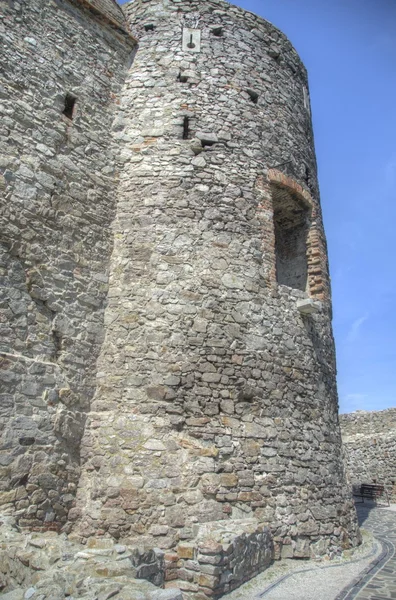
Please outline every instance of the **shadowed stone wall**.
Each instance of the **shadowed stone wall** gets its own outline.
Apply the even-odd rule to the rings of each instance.
[[[357,411],[353,413],[340,415],[340,421],[347,471],[351,484],[370,483],[385,484],[388,494],[392,500],[396,502],[396,408],[392,408],[377,412]]]
[[[1,368],[0,427],[0,505],[16,514],[21,525],[53,527],[66,523],[68,511],[72,505],[79,477],[79,446],[87,410],[95,387],[95,363],[103,337],[103,311],[108,289],[108,262],[112,246],[110,224],[114,216],[116,177],[110,131],[119,92],[133,47],[131,39],[99,21],[78,2],[36,0],[27,2],[0,2],[3,15],[0,28],[3,40],[2,71],[5,75],[2,95],[1,164],[0,355]],[[72,94],[76,99],[72,120],[63,115],[66,94]]]

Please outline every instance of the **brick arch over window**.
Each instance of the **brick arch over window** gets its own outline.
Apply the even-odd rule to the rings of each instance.
[[[262,180],[261,190],[264,194],[266,214],[272,214],[272,232],[267,233],[272,240],[272,266],[268,268],[270,285],[284,285],[305,291],[313,298],[326,301],[330,296],[327,257],[327,253],[319,205],[314,201],[309,192],[291,178],[274,169],[269,169],[266,185]]]
[[[275,271],[277,284],[286,286],[303,291],[308,291],[308,263],[307,254],[308,236],[311,224],[311,213],[312,205],[305,202],[303,198],[294,192],[291,188],[272,184],[271,189],[273,212],[273,222],[275,238]]]

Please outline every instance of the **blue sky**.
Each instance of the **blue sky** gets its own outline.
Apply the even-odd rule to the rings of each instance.
[[[334,329],[337,351],[340,413],[361,409],[378,410],[396,405],[396,0],[238,0],[237,4],[264,17],[278,27],[289,37],[308,68],[323,211],[329,249],[334,311]]]

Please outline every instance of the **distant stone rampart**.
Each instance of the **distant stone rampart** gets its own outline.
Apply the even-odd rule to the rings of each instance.
[[[376,412],[358,411],[353,413],[340,415],[340,419],[347,471],[352,484],[367,483],[384,483],[391,498],[396,502],[396,407]]]

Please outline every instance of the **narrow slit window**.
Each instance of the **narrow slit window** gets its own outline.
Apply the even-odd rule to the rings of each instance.
[[[35,438],[33,437],[22,437],[20,438],[19,439],[19,444],[23,446],[29,446],[34,444],[35,442]]]
[[[70,94],[67,94],[65,98],[64,108],[63,113],[68,119],[72,120],[73,118],[74,110],[75,108],[76,98]]]
[[[189,139],[190,129],[190,121],[189,117],[184,117],[183,122],[183,134],[182,138],[185,140]]]
[[[308,280],[307,241],[309,229],[309,208],[301,203],[297,197],[286,189],[273,186],[272,196],[273,200],[275,241],[276,277],[278,283],[295,289],[306,291]]]

